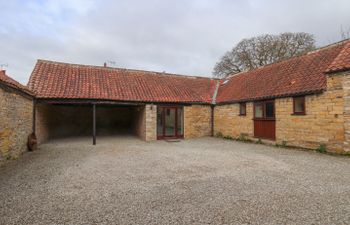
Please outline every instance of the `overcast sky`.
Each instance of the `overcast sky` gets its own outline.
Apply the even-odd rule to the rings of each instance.
[[[340,40],[341,25],[345,29],[350,29],[350,0],[236,0],[166,0],[54,0],[0,0],[0,64],[8,64],[6,68],[8,74],[22,83],[26,84],[37,59],[44,59],[83,64],[101,65],[107,61],[116,61],[114,66],[193,75],[211,76],[213,67],[218,59],[242,39],[262,34],[277,34],[283,32],[308,32],[314,34],[319,47]]]

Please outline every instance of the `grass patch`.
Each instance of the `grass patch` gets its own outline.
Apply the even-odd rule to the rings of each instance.
[[[254,143],[259,144],[263,144],[262,140],[260,138]]]
[[[327,153],[327,148],[325,144],[320,144],[320,145],[316,150],[317,152],[322,153]]]
[[[217,132],[216,135],[216,137],[221,138],[223,138],[223,136],[222,132]]]
[[[229,140],[234,140],[234,138],[228,135],[226,136],[225,136],[222,138]]]
[[[241,133],[239,137],[238,136],[237,141],[246,142],[252,142],[251,138],[250,140],[247,134],[245,134]]]
[[[282,141],[282,142],[281,146],[285,148],[286,146],[287,148],[287,142],[286,141]]]

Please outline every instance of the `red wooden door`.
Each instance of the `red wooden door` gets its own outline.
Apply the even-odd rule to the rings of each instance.
[[[255,102],[254,105],[254,137],[258,138],[275,140],[276,136],[275,135],[276,131],[275,112],[275,105],[273,100],[271,101],[267,101]]]

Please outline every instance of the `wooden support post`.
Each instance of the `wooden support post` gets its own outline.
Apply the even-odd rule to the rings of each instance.
[[[93,104],[93,145],[96,145],[96,104]]]

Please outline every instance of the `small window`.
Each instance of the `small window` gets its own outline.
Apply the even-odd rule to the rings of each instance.
[[[246,115],[246,103],[240,103],[239,106],[240,106],[239,111],[240,109],[239,114],[239,115],[244,116]]]
[[[257,118],[263,118],[263,104],[261,103],[255,103],[254,117]]]
[[[274,100],[269,100],[267,101],[263,101],[255,102],[254,105],[254,118],[257,119],[261,119],[274,120],[275,118],[275,113]]]
[[[299,115],[303,115],[307,114],[305,112],[305,98],[304,96],[302,97],[294,97],[293,100],[293,114]]]
[[[266,109],[266,118],[274,118],[274,102],[266,102],[266,107],[265,105]]]

